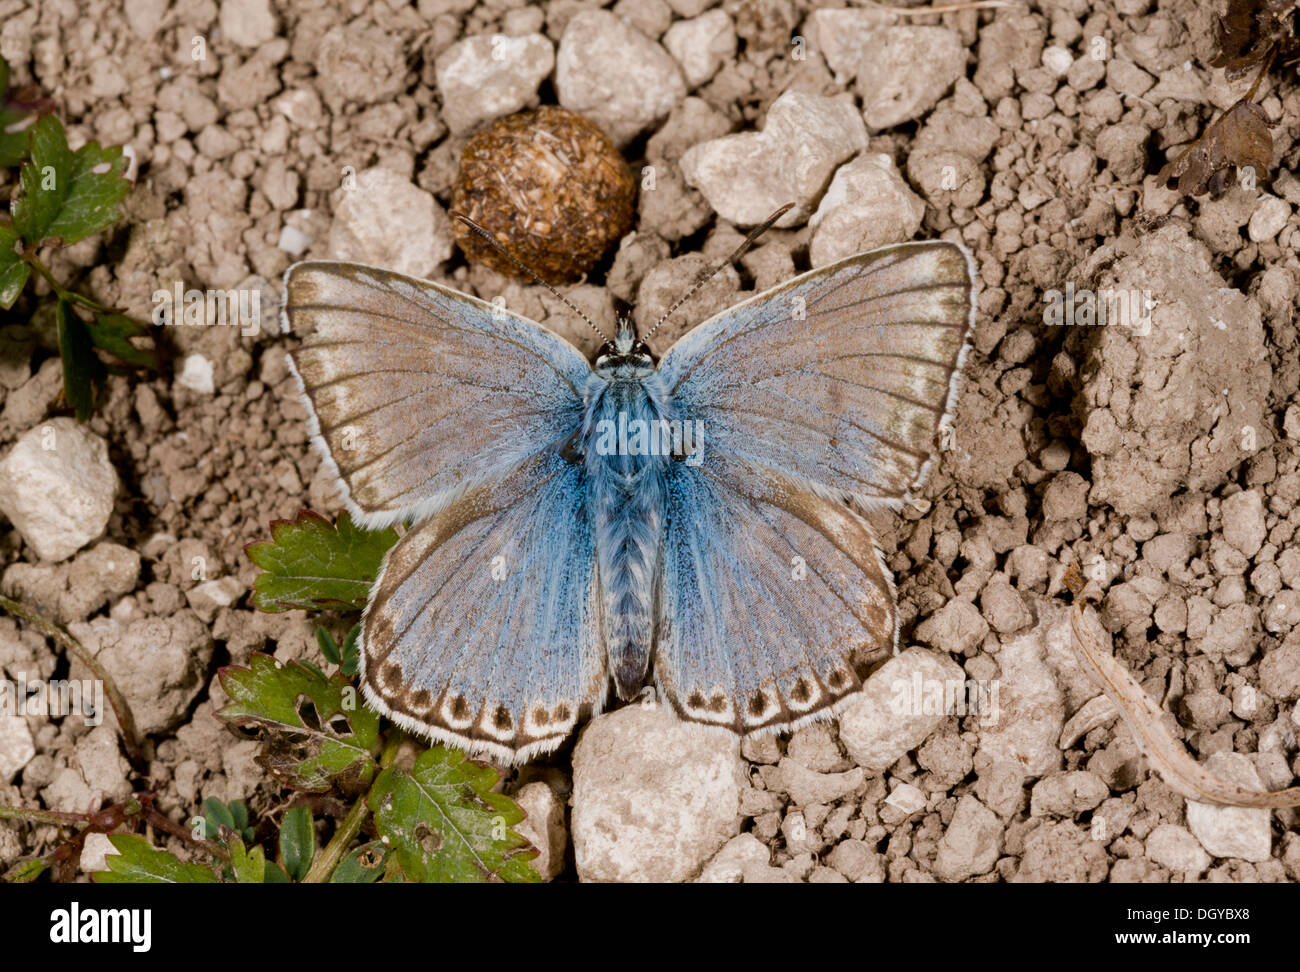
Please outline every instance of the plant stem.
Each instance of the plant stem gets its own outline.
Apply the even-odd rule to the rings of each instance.
[[[342,860],[351,842],[358,834],[369,812],[367,795],[358,799],[327,845],[315,859],[306,875],[302,878],[302,883],[326,883],[335,869]]]
[[[220,845],[208,840],[195,838],[190,829],[176,823],[151,806],[145,810],[144,817],[147,823],[156,828],[172,835],[185,842],[194,846],[227,863],[231,860],[229,852]]]
[[[362,826],[369,813],[368,798],[374,788],[373,784],[365,796],[358,799],[327,845],[315,859],[301,883],[326,883],[345,855],[350,844],[360,832]],[[402,732],[394,727],[380,757],[380,767],[385,770],[392,764],[403,736]]]
[[[83,647],[80,642],[60,626],[49,620],[33,608],[0,594],[0,608],[30,624],[72,654],[94,674],[103,684],[111,706],[116,716],[128,757],[135,768],[142,771],[146,764],[139,740],[133,715],[125,698],[118,689],[107,671],[92,654]]]
[[[1277,44],[1275,43],[1269,50],[1261,68],[1248,91],[1242,100],[1249,102],[1253,101],[1255,95],[1263,80],[1270,68],[1277,52]]]
[[[58,826],[74,826],[82,829],[90,824],[86,816],[81,814],[29,809],[17,807],[0,806],[0,820],[8,819],[25,820],[35,823],[43,823]]]
[[[68,299],[69,295],[65,288],[56,280],[34,252],[29,252],[23,254],[23,259],[45,280],[55,294],[61,299]]]

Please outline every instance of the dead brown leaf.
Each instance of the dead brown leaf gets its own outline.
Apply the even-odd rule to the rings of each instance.
[[[1226,14],[1218,18],[1215,24],[1215,41],[1218,52],[1210,62],[1212,66],[1224,68],[1227,80],[1234,80],[1246,74],[1269,56],[1275,45],[1284,57],[1296,49],[1294,17],[1297,6],[1295,0],[1229,0]]]
[[[1163,167],[1158,177],[1162,183],[1186,195],[1198,195],[1211,191],[1218,193],[1226,187],[1234,168],[1253,168],[1258,185],[1266,182],[1272,165],[1273,143],[1266,114],[1259,105],[1244,98],[1237,102],[1208,128],[1197,141]]]

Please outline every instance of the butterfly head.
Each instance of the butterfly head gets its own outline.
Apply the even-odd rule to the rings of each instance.
[[[635,378],[644,377],[654,371],[657,366],[657,360],[646,343],[638,338],[630,318],[622,318],[619,322],[615,340],[604,344],[597,356],[594,365],[596,372],[605,378],[620,377]]]

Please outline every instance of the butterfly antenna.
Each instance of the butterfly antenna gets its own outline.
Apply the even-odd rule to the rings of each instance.
[[[671,315],[703,286],[726,267],[736,262],[752,247],[759,237],[786,213],[795,207],[795,203],[787,203],[776,211],[761,224],[752,230],[738,248],[712,270],[698,279],[693,286],[667,310],[640,340],[647,341]]]
[[[464,224],[477,234],[537,283],[544,287],[580,318],[606,343],[611,343],[611,339],[592,321],[590,317],[577,307],[554,287],[516,257],[485,228],[465,215],[457,212],[451,212],[450,215]]]

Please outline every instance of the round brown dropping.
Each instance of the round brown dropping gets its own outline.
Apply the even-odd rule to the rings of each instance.
[[[501,118],[466,143],[452,197],[452,211],[462,213],[489,231],[517,259],[551,284],[574,280],[595,266],[608,249],[632,228],[636,188],[634,178],[625,160],[602,130],[586,117],[553,105]],[[468,259],[514,277],[527,278],[525,273],[462,222],[453,221],[457,242]]]

